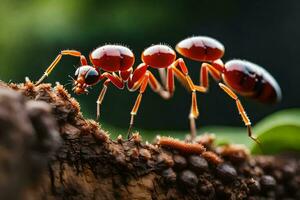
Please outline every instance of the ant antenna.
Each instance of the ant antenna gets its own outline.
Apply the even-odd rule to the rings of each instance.
[[[76,81],[75,80],[71,75],[68,75],[69,79],[70,77],[72,81]]]
[[[68,83],[64,84],[64,88],[65,87],[69,85],[73,84],[71,81],[71,79],[69,83],[68,81]]]

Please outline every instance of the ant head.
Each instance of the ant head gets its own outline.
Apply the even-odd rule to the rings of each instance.
[[[90,86],[97,84],[99,82],[101,73],[100,72],[99,70],[93,67],[88,65],[83,65],[85,66],[81,66],[76,70],[74,80],[74,84],[73,91],[77,94],[83,94],[88,92],[87,88]]]

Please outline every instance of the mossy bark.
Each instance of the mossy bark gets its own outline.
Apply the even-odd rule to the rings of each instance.
[[[144,199],[257,199],[261,198],[278,199],[300,199],[300,161],[296,157],[264,156],[253,157],[247,153],[246,149],[233,145],[218,147],[214,146],[212,137],[206,135],[198,139],[196,143],[204,146],[206,150],[202,153],[190,153],[172,146],[161,146],[157,143],[151,144],[143,143],[141,137],[136,133],[130,141],[119,138],[115,141],[111,140],[95,121],[83,119],[78,102],[69,95],[60,84],[53,89],[50,84],[43,84],[36,87],[29,81],[24,84],[10,84],[0,83],[0,199]]]

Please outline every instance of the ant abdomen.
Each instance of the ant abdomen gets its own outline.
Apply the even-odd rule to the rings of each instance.
[[[124,46],[118,45],[105,45],[96,49],[90,53],[90,59],[94,66],[99,67],[104,70],[110,72],[123,71],[127,70],[133,66],[135,59],[133,52],[128,48]]]
[[[174,50],[166,45],[154,45],[150,47],[144,50],[144,51],[141,58],[144,63],[154,68],[166,68],[172,64],[175,60],[176,58],[176,54]]]
[[[182,55],[190,59],[197,61],[213,61],[221,58],[224,54],[224,46],[218,41],[212,38],[204,36],[198,36],[196,37],[191,37],[183,40],[176,45],[176,50]]]
[[[271,74],[261,67],[255,64],[248,61],[235,59],[230,61],[226,62],[225,67],[223,78],[225,83],[241,95],[253,98],[261,102],[266,103],[275,103],[281,99],[281,90],[278,84]]]

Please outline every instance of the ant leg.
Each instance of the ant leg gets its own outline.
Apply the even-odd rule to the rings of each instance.
[[[189,116],[190,124],[191,137],[191,141],[194,141],[196,137],[197,133],[196,125],[195,120],[198,118],[199,114],[198,108],[197,104],[196,91],[193,91],[192,94],[192,101],[191,108]]]
[[[164,99],[166,100],[171,98],[172,97],[171,93],[163,88],[159,82],[155,77],[150,71],[146,71],[149,73],[149,84],[152,90],[157,93]]]
[[[171,96],[173,96],[175,89],[174,77],[174,73],[172,67],[168,67],[167,70],[167,75],[166,88],[169,92]]]
[[[186,90],[192,91],[192,89],[187,80],[185,76],[181,71],[174,67],[169,67],[167,70],[167,77],[164,79],[167,79],[163,82],[166,82],[165,88],[162,87],[162,86],[152,73],[148,69],[147,71],[149,74],[149,83],[152,90],[157,93],[164,99],[170,99],[173,95],[175,88],[174,80],[174,76],[188,89]],[[162,69],[163,68],[159,68],[158,70]]]
[[[147,70],[147,71],[149,74],[149,82],[150,86],[154,92],[158,93],[163,99],[170,99],[173,95],[175,89],[174,78],[174,74],[178,79],[187,89],[191,91],[190,85],[188,83],[185,76],[177,69],[175,68],[169,67],[167,70],[167,76],[164,81],[166,83],[164,89],[159,82],[151,72]],[[158,70],[162,69],[164,68],[160,68]],[[175,71],[175,75],[174,73]]]
[[[167,82],[168,73],[174,73],[172,72],[171,71],[167,69],[167,74],[165,68],[158,68],[159,73],[161,81],[162,81],[163,86],[167,89],[168,85],[169,85],[171,84]],[[176,72],[175,75],[184,87],[188,90],[190,90],[189,86],[185,78],[185,74],[184,76],[177,68],[174,68],[174,70],[177,70],[178,74]],[[171,79],[170,81],[172,81]]]
[[[134,122],[134,118],[138,111],[142,98],[142,96],[145,91],[148,84],[149,78],[149,73],[146,73],[144,77],[140,79],[142,79],[142,81],[140,85],[139,95],[138,95],[134,105],[131,112],[131,116],[130,123],[127,135],[127,137],[129,140],[131,136],[131,132]]]
[[[59,54],[49,66],[46,70],[43,75],[35,84],[35,85],[39,85],[45,78],[49,76],[49,75],[56,66],[61,59],[63,55],[67,55],[76,57],[80,57],[81,64],[83,65],[87,65],[87,61],[85,57],[78,51],[74,50],[64,50],[59,53]]]
[[[105,81],[103,85],[103,87],[100,93],[96,103],[97,103],[97,114],[96,116],[97,122],[100,116],[100,108],[102,104],[104,97],[107,91],[108,85],[111,81],[109,79]]]
[[[216,81],[220,81],[221,79],[221,72],[217,70],[214,66],[207,63],[202,63],[200,70],[200,86],[196,86],[196,88],[201,89],[199,88],[204,89],[204,90],[206,93],[209,87],[209,73]]]
[[[175,73],[177,78],[179,79],[181,83],[185,83],[184,85],[186,85],[186,83],[184,82],[187,82],[188,88],[191,92],[192,90],[192,100],[190,113],[189,115],[190,125],[191,141],[194,141],[196,137],[197,133],[196,125],[195,120],[198,118],[199,114],[197,102],[196,93],[197,88],[195,86],[188,74],[188,71],[183,59],[178,59],[179,63],[180,68],[181,66],[182,72],[177,69],[176,66],[173,66],[172,69]],[[185,73],[185,76],[181,73]],[[186,81],[182,81],[185,79]]]
[[[191,87],[191,85],[186,78],[186,77],[180,70],[175,67],[172,67],[172,71],[173,71],[175,76],[180,83],[185,87],[187,91],[191,92],[193,90],[191,89],[194,87],[194,83],[192,88],[192,85]]]
[[[132,67],[124,71],[119,71],[119,77],[123,79],[122,80],[126,82],[127,81],[129,80],[131,73],[132,75],[133,69]]]
[[[83,55],[80,56],[80,61],[82,66],[87,65],[88,65],[88,63],[86,57]],[[95,66],[94,65],[94,67],[95,67]]]
[[[166,86],[167,82],[166,84],[167,76],[165,68],[158,68],[159,75],[163,86],[166,87]]]
[[[110,80],[117,88],[122,89],[124,88],[124,81],[115,73],[114,72],[111,74],[107,72],[106,72],[101,75],[101,76]]]
[[[174,72],[176,72],[177,76],[178,79],[179,77],[179,80],[186,80],[189,89],[193,91],[194,90],[201,92],[205,92],[205,89],[199,86],[194,85],[194,84],[189,75],[188,74],[188,69],[183,59],[182,58],[178,58],[172,65],[173,65],[172,69],[173,67]],[[177,66],[179,65],[181,72],[177,69]],[[186,85],[183,81],[179,81],[186,87],[185,85]]]
[[[191,141],[195,140],[197,130],[196,129],[195,121],[196,119],[199,115],[198,107],[197,106],[196,91],[204,93],[206,92],[209,86],[208,79],[208,72],[217,80],[221,80],[221,76],[222,62],[221,60],[216,61],[215,65],[218,65],[215,67],[207,63],[203,63],[201,69],[200,86],[196,85],[194,85],[192,81],[188,75],[188,70],[184,61],[181,57],[174,63],[173,71],[177,74],[177,79],[178,77],[181,81],[182,79],[183,74],[184,74],[189,86],[190,86],[190,90],[192,90],[192,100],[191,111],[189,117],[190,121],[191,137]],[[177,70],[177,66],[178,64],[181,69],[181,71]],[[183,82],[182,80],[181,83]]]
[[[260,143],[257,138],[253,137],[252,134],[252,129],[250,120],[247,115],[239,99],[235,93],[228,87],[225,85],[221,83],[219,83],[219,85],[230,97],[236,101],[236,105],[244,123],[247,128],[248,134],[248,136],[258,144],[260,144]]]
[[[186,81],[186,76],[183,75],[183,73],[173,66],[172,66],[167,69],[167,91],[163,90],[161,86],[157,80],[154,76],[150,71],[146,71],[149,73],[149,82],[150,86],[154,91],[158,93],[165,99],[170,98],[174,92],[174,87],[175,89],[174,82],[174,74],[181,82],[185,83],[187,88],[191,91],[192,91],[192,99],[191,110],[189,115],[190,121],[191,135],[191,139],[194,140],[196,136],[196,129],[195,120],[199,115],[196,96],[196,91],[189,85],[187,79]],[[162,95],[162,93],[166,94],[167,96]]]
[[[143,77],[144,77],[147,71],[148,66],[144,63],[141,63],[133,72],[131,76],[129,77],[127,86],[129,91],[134,91],[138,89],[141,84],[142,80],[143,82]]]
[[[107,72],[106,72],[101,75],[101,76],[107,78],[107,80],[103,83],[103,87],[100,93],[96,103],[97,103],[97,114],[96,119],[98,120],[100,116],[100,110],[103,100],[108,88],[108,86],[110,83],[114,84],[117,88],[122,89],[124,88],[124,83],[115,73],[111,74]]]
[[[168,69],[168,87],[167,87],[171,94],[174,87],[174,78],[173,71],[175,74],[176,78],[178,78],[179,79],[181,83],[185,83],[185,84],[188,89],[188,90],[192,92],[192,97],[191,108],[189,116],[190,123],[191,141],[194,141],[195,137],[196,139],[197,132],[195,120],[198,118],[199,114],[197,102],[196,91],[196,87],[195,89],[194,84],[188,75],[186,70],[186,74],[183,74],[185,70],[181,70],[184,71],[182,72],[175,67],[177,66],[171,65]],[[183,68],[185,67],[185,64],[183,63],[184,65],[180,66]]]

